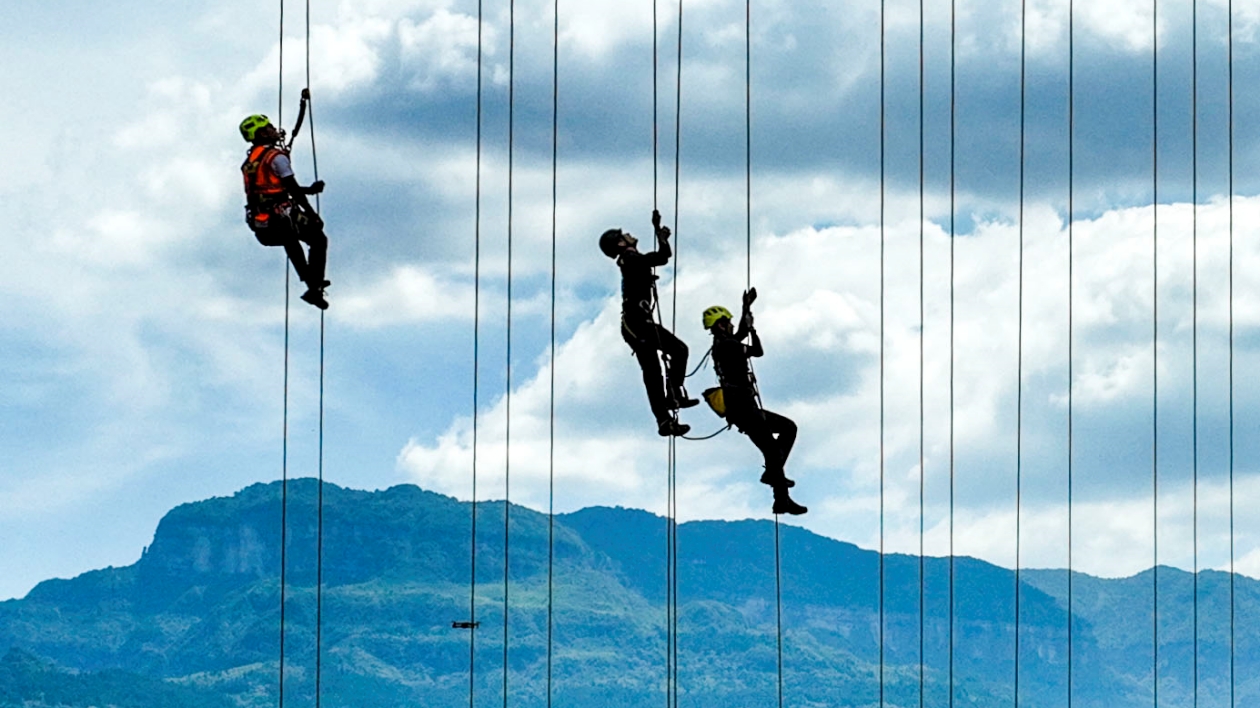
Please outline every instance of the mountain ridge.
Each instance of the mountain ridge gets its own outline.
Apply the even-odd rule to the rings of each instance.
[[[180,505],[164,516],[137,563],[40,583],[24,598],[0,603],[0,656],[14,648],[75,671],[117,671],[198,688],[252,707],[273,700],[278,671],[280,483],[250,485],[233,495]],[[478,503],[477,587],[469,592],[470,504],[408,484],[371,492],[325,484],[323,584],[319,589],[326,680],[320,690],[330,705],[467,705],[468,632],[450,628],[476,608],[478,684],[484,696],[494,695],[502,667],[503,501]],[[511,516],[509,675],[523,705],[541,705],[549,598],[551,603],[557,705],[655,705],[664,681],[666,519],[636,508],[592,507],[554,517],[514,505]],[[772,521],[691,521],[678,525],[679,679],[698,701],[761,706],[777,685],[775,587]],[[955,557],[954,613],[949,612],[949,558],[925,558],[921,586],[918,557],[891,553],[884,558],[883,648],[885,697],[891,706],[918,702],[919,602],[923,602],[925,696],[948,692],[948,655],[953,646],[955,687],[977,706],[1008,703],[1014,671],[1014,572],[977,559]],[[879,554],[781,523],[784,663],[792,694],[807,704],[848,705],[879,692]],[[1073,609],[1074,688],[1081,706],[1149,705],[1149,685],[1143,693],[1142,625],[1140,595],[1146,576],[1109,580],[1078,574]],[[318,483],[300,478],[289,482],[286,584],[286,695],[312,696]],[[1065,571],[1024,569],[1020,597],[1021,703],[1028,706],[1056,705],[1066,687]],[[1184,696],[1184,618],[1172,613],[1160,620],[1168,664],[1161,672],[1161,701]],[[1202,656],[1215,657],[1199,678],[1219,683],[1220,627],[1200,634]],[[1219,610],[1221,576],[1200,575],[1205,618]],[[1238,578],[1240,608],[1260,608],[1260,588],[1254,580]],[[1181,602],[1187,583],[1173,569],[1160,570],[1161,588]],[[1237,648],[1246,665],[1260,667],[1256,644],[1249,636]],[[548,597],[548,530],[555,530],[554,571]],[[1260,686],[1244,682],[1247,695],[1260,695]]]

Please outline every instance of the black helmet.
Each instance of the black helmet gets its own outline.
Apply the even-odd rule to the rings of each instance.
[[[602,252],[610,258],[617,258],[621,254],[622,249],[619,243],[624,234],[620,229],[609,229],[602,234],[599,240],[599,246]]]

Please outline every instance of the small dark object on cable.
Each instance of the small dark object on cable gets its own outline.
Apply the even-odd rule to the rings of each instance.
[[[457,629],[474,629],[479,628],[481,622],[456,621],[452,621],[452,628]]]

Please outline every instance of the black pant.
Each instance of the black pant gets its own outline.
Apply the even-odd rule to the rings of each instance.
[[[727,398],[727,419],[749,438],[763,454],[767,471],[783,470],[796,438],[797,426],[791,419],[760,407],[752,400],[740,402],[736,397],[732,406],[732,398]]]
[[[671,418],[671,410],[666,399],[665,387],[680,389],[685,378],[688,355],[688,348],[684,343],[665,328],[648,319],[622,319],[622,335],[633,351],[641,368],[650,406],[658,424]],[[662,367],[658,351],[662,354],[666,362],[665,381],[662,380]]]
[[[328,240],[322,229],[322,223],[316,218],[295,210],[289,216],[273,215],[268,226],[254,230],[255,235],[260,244],[271,247],[283,246],[299,278],[310,287],[317,289],[321,288],[325,277]],[[306,243],[310,248],[309,262],[302,248],[300,243]]]

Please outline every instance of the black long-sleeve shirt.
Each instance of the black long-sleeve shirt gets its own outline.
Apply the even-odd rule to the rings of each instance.
[[[658,250],[643,254],[633,251],[623,252],[618,261],[622,275],[622,309],[624,317],[638,321],[643,319],[651,320],[654,306],[654,287],[657,276],[652,272],[652,268],[666,265],[672,253],[668,240],[660,240]]]
[[[736,398],[754,400],[754,386],[749,361],[750,357],[761,357],[764,353],[757,331],[746,324],[746,319],[742,317],[738,330],[730,336],[719,333],[715,335],[711,354],[714,366],[727,399]],[[751,335],[751,344],[745,345],[742,340]]]

